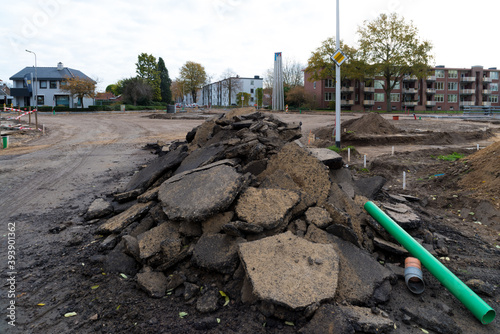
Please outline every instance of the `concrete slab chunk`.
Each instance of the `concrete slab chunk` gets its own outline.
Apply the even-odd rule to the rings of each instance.
[[[235,168],[225,165],[219,165],[209,169],[193,172],[185,175],[174,182],[165,182],[160,187],[158,197],[162,204],[163,209],[170,220],[202,221],[213,215],[223,211],[230,206],[240,191],[244,183],[244,177],[235,170]]]
[[[105,200],[101,198],[97,198],[99,199],[94,200],[88,209],[88,210],[84,217],[87,220],[91,220],[97,218],[103,217],[109,214],[110,214],[114,211],[113,207],[110,203]]]
[[[138,243],[140,255],[140,259],[146,259],[160,252],[161,248],[161,244],[166,240],[179,240],[179,235],[177,227],[171,222],[166,222],[138,236]],[[179,250],[180,248],[180,241],[179,243]]]
[[[263,189],[250,187],[240,197],[236,206],[235,212],[240,219],[252,224],[259,225],[266,229],[272,229],[283,223],[287,214],[299,201],[300,197],[296,192],[280,189]]]
[[[238,244],[244,241],[244,239],[237,238],[222,234],[210,234],[201,236],[194,249],[192,259],[197,266],[210,270],[214,270],[226,274],[234,272],[238,264]]]
[[[342,158],[339,154],[327,148],[308,148],[308,149],[312,154],[314,156],[320,161],[331,169],[338,169],[342,168],[343,165]]]
[[[138,203],[134,205],[127,210],[107,220],[104,224],[100,226],[97,232],[102,234],[119,233],[126,227],[135,221],[141,218],[148,210],[154,206],[155,202],[150,202],[146,203]]]
[[[251,283],[254,292],[260,299],[283,305],[295,310],[304,308],[311,304],[331,299],[335,296],[339,270],[339,258],[332,245],[322,244],[316,244],[295,236],[290,231],[282,234],[251,242],[239,244],[239,254]]]

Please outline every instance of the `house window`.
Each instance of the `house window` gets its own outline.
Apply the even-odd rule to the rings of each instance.
[[[253,94],[254,93],[254,89],[252,89],[254,88],[250,89],[250,93]]]
[[[456,70],[448,70],[448,78],[458,78],[458,71]]]
[[[377,89],[384,89],[384,80],[375,80],[374,83],[374,88]]]
[[[47,81],[40,81],[40,89],[46,89],[47,87]]]
[[[448,102],[451,103],[456,103],[457,101],[457,95],[455,94],[448,94]]]
[[[444,82],[436,82],[436,90],[444,90]]]
[[[444,102],[444,94],[435,94],[434,100],[436,101],[434,102]]]
[[[313,84],[313,89],[316,89],[316,80]]]
[[[57,81],[53,80],[51,80],[50,83],[50,89],[57,89]]]
[[[400,83],[399,81],[397,82],[396,83],[393,89],[400,89]],[[391,87],[394,83],[394,80],[391,80]]]
[[[384,102],[385,100],[384,95],[386,94],[382,93],[376,93],[375,92],[374,97],[375,102]]]
[[[42,105],[46,104],[44,102],[44,96],[37,95],[37,105]]]
[[[326,92],[325,95],[325,101],[333,101],[333,93],[331,92]]]
[[[498,91],[498,85],[497,83],[493,83],[491,84],[490,85],[490,90],[493,91]]]
[[[325,79],[325,88],[334,88],[333,79]]]
[[[457,82],[448,82],[448,90],[457,90],[458,84]]]
[[[498,80],[499,76],[498,72],[490,72],[490,78],[493,80]]]
[[[494,103],[498,103],[498,96],[496,95],[491,95],[489,96],[488,97],[488,102]]]
[[[254,80],[251,80],[250,85],[254,85]]]
[[[436,78],[444,78],[445,76],[444,70],[435,70],[435,74]]]
[[[390,98],[391,98],[391,102],[400,102],[400,94],[398,93],[391,93]]]

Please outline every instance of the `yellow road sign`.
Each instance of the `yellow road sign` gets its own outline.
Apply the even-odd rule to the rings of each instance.
[[[338,66],[342,65],[342,64],[347,58],[340,49],[338,49],[331,58]]]

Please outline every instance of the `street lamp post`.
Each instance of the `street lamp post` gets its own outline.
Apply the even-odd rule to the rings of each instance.
[[[35,58],[35,72],[34,89],[35,98],[34,96],[35,111],[35,121],[36,129],[38,129],[38,123],[37,119],[38,107],[37,83],[37,60],[36,53],[32,51],[25,49],[26,52],[34,54]]]

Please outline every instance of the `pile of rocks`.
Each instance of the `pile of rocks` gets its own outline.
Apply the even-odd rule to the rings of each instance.
[[[378,248],[399,255],[405,250],[391,242],[391,237],[361,210],[368,197],[374,197],[384,184],[382,177],[354,181],[348,169],[342,167],[342,158],[329,149],[306,149],[296,140],[301,137],[300,124],[287,124],[272,116],[256,112],[242,115],[232,112],[211,119],[189,132],[185,142],[175,142],[147,166],[134,175],[122,193],[115,195],[115,201],[123,204],[113,206],[103,199],[96,200],[86,213],[86,219],[107,218],[97,232],[107,236],[100,246],[101,251],[107,252],[106,268],[135,276],[139,287],[152,297],[159,298],[171,293],[183,298],[201,313],[212,312],[224,305],[223,291],[233,302],[255,304],[264,315],[289,320],[299,318],[310,319],[303,332],[328,332],[328,326],[335,322],[336,332],[349,333],[360,331],[376,333],[391,330],[395,325],[388,315],[375,308],[378,304],[387,302],[399,272],[381,264],[373,252]],[[392,206],[395,220],[402,206]],[[408,223],[413,229],[418,222],[413,217]]]

